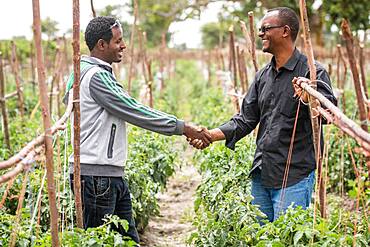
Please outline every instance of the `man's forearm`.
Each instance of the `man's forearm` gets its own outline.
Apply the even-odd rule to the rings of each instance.
[[[216,129],[209,130],[210,134],[211,134],[212,142],[217,141],[223,140],[227,138],[225,137],[224,133],[218,128],[214,128]]]

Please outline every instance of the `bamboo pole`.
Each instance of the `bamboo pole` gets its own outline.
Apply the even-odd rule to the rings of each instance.
[[[20,78],[18,69],[19,67],[19,65],[16,52],[16,46],[14,42],[15,41],[11,41],[12,50],[11,55],[11,62],[12,68],[15,78],[17,91],[18,101],[18,106],[22,119],[24,116],[24,106],[23,89]]]
[[[130,42],[130,63],[128,79],[128,93],[132,92],[131,91],[132,78],[134,63],[135,58],[134,55],[134,41],[136,26],[136,22],[138,14],[138,9],[137,0],[134,0],[134,20],[131,31]]]
[[[347,53],[353,78],[356,93],[359,112],[360,122],[361,120],[361,126],[365,131],[369,131],[368,130],[366,122],[367,119],[365,105],[363,96],[363,92],[360,80],[355,57],[354,53],[353,38],[348,21],[344,19],[343,20],[341,24],[341,28],[343,33],[343,37],[345,40],[347,51]]]
[[[319,176],[318,177],[318,181],[321,181],[319,187],[320,209],[321,215],[323,218],[327,218],[326,211],[326,205],[324,192],[325,190],[324,185],[324,181],[321,179],[322,175],[322,159],[320,151],[320,129],[319,122],[317,117],[315,117],[314,111],[318,106],[318,104],[314,98],[309,97],[309,101],[311,120],[312,127],[313,133],[313,139],[316,161]],[[305,48],[307,56],[310,73],[310,79],[312,82],[312,87],[316,89],[317,88],[316,77],[316,67],[314,63],[314,58],[312,46],[311,42],[310,31],[307,13],[305,0],[300,0],[299,2],[300,8],[301,22],[303,26],[303,32]]]
[[[2,115],[3,130],[5,143],[8,149],[10,150],[11,148],[10,143],[10,139],[8,121],[8,117],[6,108],[5,89],[4,77],[3,66],[3,61],[1,51],[0,53],[0,104]]]
[[[57,247],[59,246],[58,231],[58,212],[56,206],[55,184],[54,181],[53,153],[52,139],[51,132],[51,126],[50,115],[48,111],[48,107],[47,88],[45,81],[45,70],[43,62],[43,57],[41,43],[41,30],[40,11],[39,0],[33,0],[33,21],[34,19],[33,27],[36,51],[37,66],[39,86],[39,98],[40,98],[45,134],[44,140],[45,144],[46,165],[47,171],[47,181],[48,193],[50,209],[52,245]]]
[[[249,22],[250,31],[251,47],[251,51],[253,63],[256,73],[258,71],[258,67],[256,53],[256,46],[255,37],[254,22],[254,18],[253,11],[249,11],[251,12],[248,12]]]
[[[74,148],[74,187],[76,214],[77,227],[83,228],[82,200],[81,199],[81,187],[80,164],[80,102],[79,104],[80,96],[80,85],[79,87],[80,79],[80,11],[79,0],[73,0],[73,57],[74,73],[73,96],[73,102],[74,116],[73,114]]]

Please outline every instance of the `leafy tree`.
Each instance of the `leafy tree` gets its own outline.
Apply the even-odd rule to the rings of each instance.
[[[354,1],[350,0],[333,0],[329,1],[323,1],[323,8],[328,17],[326,20],[328,24],[329,28],[333,24],[339,27],[341,22],[344,17],[349,20],[351,24],[351,29],[356,31],[361,29],[366,30],[369,28],[369,19],[370,1],[366,0],[358,0]]]
[[[55,33],[59,31],[58,27],[57,29],[58,22],[53,20],[49,17],[47,17],[47,18],[41,21],[41,32],[47,35],[48,39],[50,40],[56,36]]]

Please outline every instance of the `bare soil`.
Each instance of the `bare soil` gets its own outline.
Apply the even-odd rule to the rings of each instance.
[[[196,189],[201,180],[201,177],[195,168],[189,164],[178,169],[173,177],[168,182],[166,191],[158,195],[160,210],[160,215],[151,219],[149,225],[146,229],[144,234],[140,236],[142,242],[141,246],[160,247],[181,247],[188,246],[186,240],[195,229],[192,225],[194,214],[193,204],[194,202]]]

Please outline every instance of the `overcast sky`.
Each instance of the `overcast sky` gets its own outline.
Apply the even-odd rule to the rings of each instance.
[[[33,20],[32,7],[32,0],[1,0],[0,29],[0,39],[10,39],[15,36],[25,36],[30,39],[32,36],[32,32],[31,28]],[[208,22],[217,21],[217,14],[222,4],[221,2],[210,4],[208,9],[202,12],[200,20],[189,20],[179,23],[175,23],[170,26],[170,31],[175,33],[173,37],[173,43],[178,44],[186,43],[188,48],[194,48],[199,46],[201,42],[200,28],[203,24]],[[49,17],[59,23],[57,27],[61,30],[59,34],[63,34],[67,30],[72,28],[72,0],[40,0],[40,5],[41,19]],[[89,21],[92,17],[90,5],[90,0],[80,0],[80,20],[81,29],[84,30]],[[126,0],[95,0],[94,5],[95,9],[101,9],[108,5],[122,4]]]

